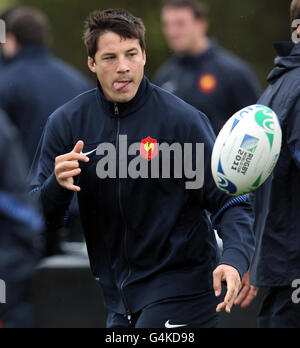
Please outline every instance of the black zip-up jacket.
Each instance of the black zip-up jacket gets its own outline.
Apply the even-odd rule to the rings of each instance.
[[[220,46],[213,40],[211,40],[209,49],[205,52],[199,55],[192,55],[174,56],[159,69],[154,78],[154,83],[163,88],[171,92],[204,113],[209,119],[216,134],[218,134],[229,118],[236,112],[249,105],[255,104],[261,93],[260,87],[257,78],[251,68],[240,59]]]
[[[82,74],[78,72],[67,64],[52,56],[48,48],[42,45],[25,45],[13,59],[0,59],[0,108],[5,110],[10,120],[19,131],[24,151],[31,165],[40,139],[44,128],[48,118],[56,109],[80,94],[88,90],[92,87]],[[65,227],[69,229],[71,238],[82,238],[82,232],[78,210],[78,205],[75,199],[71,205]],[[58,232],[47,236],[47,247],[45,251],[46,255],[51,255],[60,252],[59,247],[59,230]],[[76,221],[76,229],[72,226]]]
[[[292,43],[274,44],[278,55],[275,61],[275,66],[268,78],[269,86],[260,99],[258,103],[271,107],[276,113],[281,123],[283,134],[283,141],[281,154],[277,165],[271,177],[255,194],[255,231],[257,247],[252,267],[251,280],[256,286],[275,287],[290,286],[294,280],[300,278],[300,187],[299,183],[300,175],[300,54],[300,45]]]
[[[40,45],[25,45],[13,59],[0,61],[1,76],[0,81],[0,106],[7,114],[10,120],[19,132],[25,153],[28,157],[30,165],[33,161],[37,146],[48,118],[56,109],[75,97],[80,94],[92,88],[83,75],[65,63],[52,56],[47,47]]]
[[[33,192],[39,195],[49,226],[59,222],[67,208],[73,194],[59,186],[53,173],[55,157],[72,151],[77,141],[81,140],[85,142],[84,154],[93,150],[101,143],[110,143],[118,149],[119,135],[128,135],[128,146],[150,137],[160,143],[181,143],[205,143],[205,186],[198,190],[186,190],[185,185],[186,179],[151,179],[113,178],[99,179],[96,173],[97,162],[105,157],[93,154],[89,163],[81,165],[82,171],[77,184],[83,189],[79,194],[80,209],[93,274],[99,280],[103,290],[106,306],[111,310],[121,314],[138,312],[146,305],[161,299],[195,294],[212,289],[212,273],[218,262],[215,236],[204,210],[215,214],[232,199],[217,189],[213,181],[210,168],[211,154],[215,138],[208,119],[196,109],[169,93],[151,84],[144,78],[134,99],[126,104],[118,104],[107,101],[104,97],[100,86],[78,97],[56,111],[48,121],[31,174],[31,184]],[[241,276],[248,270],[250,260],[254,251],[254,240],[252,232],[253,219],[251,206],[246,203],[227,210],[222,217],[219,232],[224,242],[224,251],[221,262],[237,268]],[[197,159],[194,152],[193,163]],[[130,155],[128,161],[133,160]]]

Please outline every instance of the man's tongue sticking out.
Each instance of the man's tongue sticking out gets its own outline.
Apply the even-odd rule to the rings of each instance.
[[[122,82],[115,82],[114,84],[114,88],[118,91],[122,90],[123,89],[129,85],[130,83],[130,81],[126,81]]]

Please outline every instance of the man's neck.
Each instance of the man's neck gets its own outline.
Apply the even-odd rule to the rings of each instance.
[[[190,48],[190,50],[186,52],[186,54],[191,55],[199,55],[203,54],[209,49],[210,45],[210,40],[206,37],[205,37],[196,41],[194,45]]]

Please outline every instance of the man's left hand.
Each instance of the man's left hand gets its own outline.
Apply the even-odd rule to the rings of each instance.
[[[247,272],[243,279],[242,284],[242,289],[239,295],[235,301],[234,304],[238,306],[239,305],[240,305],[242,309],[243,309],[249,306],[256,297],[259,291],[259,288],[254,286],[250,285],[250,276],[249,272]]]

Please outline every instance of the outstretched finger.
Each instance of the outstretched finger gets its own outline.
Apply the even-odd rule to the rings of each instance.
[[[79,175],[81,173],[81,169],[79,168],[77,168],[77,169],[69,171],[63,172],[60,174],[59,173],[58,179],[62,181]]]
[[[68,161],[74,161],[89,162],[90,159],[88,157],[81,153],[73,152],[73,151],[69,153],[64,155],[59,156],[56,158],[56,162],[57,164],[62,163]]]
[[[72,152],[76,153],[81,154],[81,153],[83,150],[84,146],[84,142],[82,141],[78,141],[75,146]]]
[[[70,183],[66,183],[64,187],[68,190],[70,191],[79,192],[81,191],[81,188],[80,187]]]
[[[227,305],[227,303],[223,302],[221,303],[217,306],[216,312],[219,313],[224,310],[225,310],[225,309]]]
[[[216,297],[220,297],[220,296],[222,292],[222,280],[223,274],[221,272],[217,271],[215,271],[213,275],[213,285]]]
[[[244,300],[241,305],[242,308],[244,308],[248,307],[257,296],[258,292],[258,289],[255,287],[251,286],[250,289],[250,290],[247,296]]]
[[[226,303],[226,307],[225,309],[227,313],[231,313],[231,309],[237,296],[239,291],[240,291],[240,287],[238,283],[236,282],[235,278],[229,278],[227,281],[227,291],[224,302]]]
[[[250,287],[249,285],[245,285],[242,289],[234,303],[234,304],[238,306],[241,305],[241,304],[247,297],[250,291]]]

